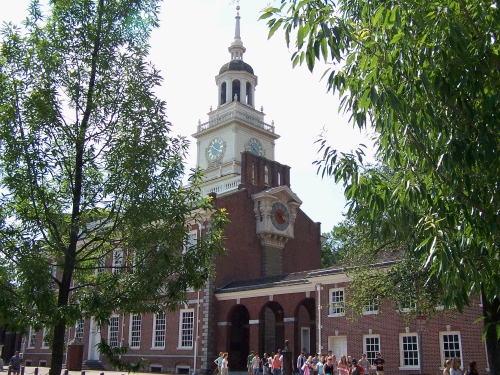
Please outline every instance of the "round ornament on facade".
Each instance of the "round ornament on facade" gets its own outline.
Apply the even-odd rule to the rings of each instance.
[[[224,154],[226,146],[226,142],[221,138],[220,137],[216,137],[211,141],[210,142],[206,150],[206,156],[209,163],[213,163],[221,160]]]
[[[290,214],[288,208],[284,204],[280,202],[275,202],[272,207],[270,216],[273,226],[278,230],[283,231],[287,229],[290,223]]]
[[[247,150],[253,153],[254,155],[261,156],[263,155],[263,148],[259,140],[255,138],[252,138],[248,141],[247,146]]]

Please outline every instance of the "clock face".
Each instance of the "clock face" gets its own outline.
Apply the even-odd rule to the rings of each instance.
[[[273,226],[277,229],[283,231],[287,229],[289,225],[290,221],[290,215],[288,209],[284,204],[280,202],[275,202],[272,207],[270,216]]]
[[[256,155],[261,156],[263,155],[263,149],[261,143],[255,138],[253,138],[249,140],[247,144],[247,150],[251,151],[252,153]]]
[[[211,162],[213,162],[221,159],[224,153],[225,149],[225,142],[219,137],[212,139],[206,151],[206,155],[208,160]]]

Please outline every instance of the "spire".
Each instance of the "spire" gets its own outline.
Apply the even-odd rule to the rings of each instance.
[[[240,18],[239,12],[240,8],[239,4],[239,0],[237,2],[238,4],[236,8],[237,12],[236,19],[234,40],[228,50],[231,54],[231,60],[243,60],[243,55],[246,50],[241,39],[240,32]]]

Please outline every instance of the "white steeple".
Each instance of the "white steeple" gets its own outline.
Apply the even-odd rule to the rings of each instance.
[[[228,49],[228,50],[231,54],[231,60],[243,60],[243,55],[246,50],[246,49],[243,45],[240,34],[240,17],[239,13],[240,7],[241,6],[237,5],[236,10],[237,10],[237,14],[235,18],[236,19],[234,40],[231,44],[231,45]]]

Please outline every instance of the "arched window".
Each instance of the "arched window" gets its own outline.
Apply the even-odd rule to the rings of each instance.
[[[269,170],[267,165],[266,164],[264,171],[264,181],[265,185],[269,185]]]
[[[281,175],[279,171],[277,174],[277,185],[280,186],[281,186]]]
[[[233,80],[232,85],[232,94],[231,101],[240,101],[241,96],[240,85],[240,81],[238,80]]]
[[[252,177],[251,175],[252,180],[252,184],[255,184],[255,167],[253,163],[252,165]]]
[[[252,84],[249,82],[247,82],[246,85],[246,104],[253,106],[253,97]]]
[[[226,82],[224,82],[221,84],[220,97],[220,105],[222,105],[226,103],[226,85],[227,87]]]

